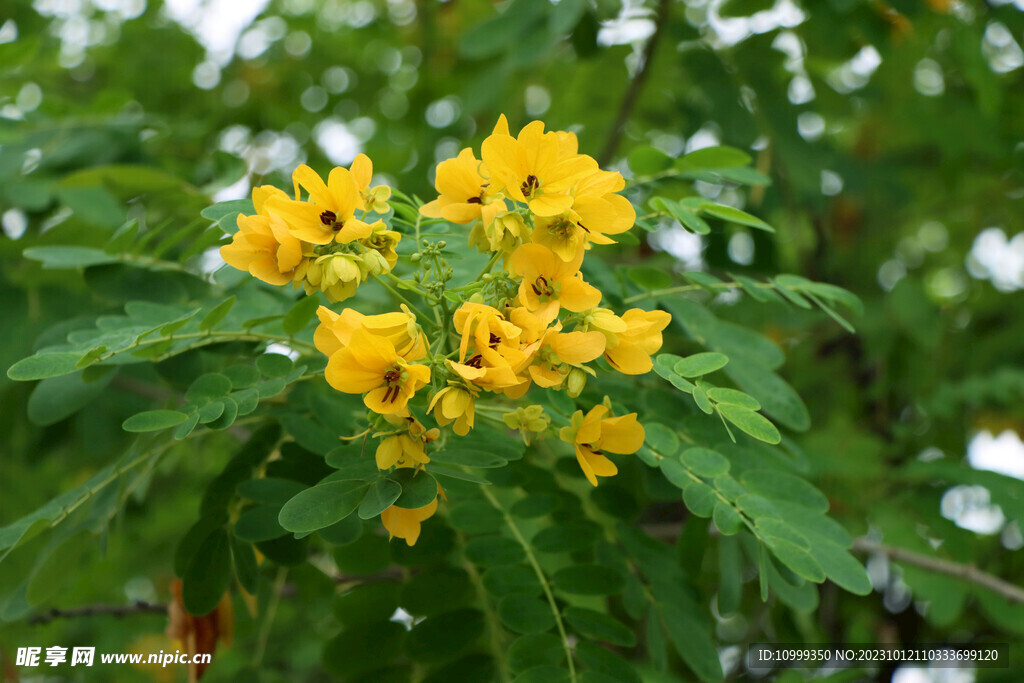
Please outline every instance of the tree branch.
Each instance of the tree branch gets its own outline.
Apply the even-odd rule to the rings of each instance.
[[[639,67],[624,96],[616,119],[611,129],[606,143],[598,159],[600,165],[605,166],[610,162],[621,140],[625,127],[631,116],[633,108],[646,81],[657,45],[663,29],[667,21],[672,0],[659,0],[654,20],[655,28],[644,49]]]
[[[165,604],[155,604],[139,600],[127,605],[109,605],[101,604],[65,609],[52,608],[48,612],[31,617],[28,621],[29,625],[45,624],[56,619],[65,618],[73,618],[97,615],[108,615],[120,618],[126,616],[137,614],[167,614],[169,607]]]
[[[992,591],[1009,601],[1024,604],[1024,589],[993,575],[980,570],[971,564],[962,564],[926,555],[905,549],[886,545],[864,538],[856,538],[853,544],[854,550],[866,553],[881,553],[894,561],[913,565],[931,571],[955,577]]]

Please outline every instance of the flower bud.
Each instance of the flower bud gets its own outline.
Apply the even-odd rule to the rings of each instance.
[[[574,367],[570,371],[566,379],[567,392],[570,397],[574,398],[578,397],[585,387],[587,380],[587,375],[582,369]]]

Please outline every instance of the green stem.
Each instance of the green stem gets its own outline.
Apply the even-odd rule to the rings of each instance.
[[[407,305],[415,314],[418,320],[422,320],[428,322],[433,322],[420,309],[407,298],[400,293],[394,288],[383,278],[379,276],[374,276],[377,282],[396,298]],[[391,278],[397,279],[389,273],[387,275]]]
[[[278,571],[272,590],[271,598],[261,626],[256,649],[253,656],[253,668],[259,668],[269,640],[271,629],[281,597],[288,572],[287,567],[281,567]]]
[[[574,683],[577,679],[572,650],[569,644],[566,630],[559,610],[549,583],[530,545],[518,528],[511,516],[499,502],[492,492],[485,486],[481,486],[480,490],[493,506],[501,512],[508,527],[517,541],[521,546],[541,585],[554,616],[567,661],[570,679]]]
[[[191,333],[140,340],[128,347],[111,351],[97,357],[94,362],[102,362],[121,354],[141,347],[145,347],[170,340],[176,340],[199,339],[196,343],[150,359],[155,362],[192,349],[211,344],[232,341],[275,342],[285,344],[291,347],[301,347],[306,351],[311,353],[317,351],[315,345],[286,336],[252,332],[247,330],[223,331],[208,330],[201,332]]]

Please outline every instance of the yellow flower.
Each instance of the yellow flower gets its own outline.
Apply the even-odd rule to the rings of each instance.
[[[385,420],[390,424],[400,427],[405,426],[407,430],[405,433],[388,436],[381,441],[376,450],[375,456],[378,469],[387,470],[393,467],[403,468],[416,467],[431,462],[426,453],[425,445],[437,439],[440,433],[437,428],[428,430],[417,420],[406,412],[404,415],[384,415]]]
[[[362,263],[359,256],[354,254],[338,253],[308,258],[299,265],[294,274],[294,287],[302,286],[308,295],[316,291],[322,291],[330,302],[344,301],[354,295],[360,283],[364,278]]]
[[[636,412],[619,417],[611,416],[610,409],[604,405],[597,405],[584,416],[583,411],[578,411],[573,415],[571,425],[561,428],[559,435],[560,439],[574,445],[578,462],[587,479],[593,486],[597,486],[597,477],[614,476],[618,471],[616,465],[605,456],[606,452],[621,454],[633,454],[643,445],[645,437],[644,428],[636,420]]]
[[[366,210],[381,214],[387,213],[389,209],[387,202],[391,195],[391,188],[385,185],[369,188],[373,172],[372,161],[364,154],[360,153],[355,158],[349,169],[355,182]]]
[[[443,218],[453,223],[466,224],[480,218],[484,226],[490,224],[496,214],[506,208],[504,202],[497,196],[489,193],[489,185],[485,169],[481,168],[482,162],[476,159],[471,148],[464,148],[457,157],[440,162],[436,168],[435,187],[439,194],[438,198],[424,205],[419,209],[422,215],[433,218]]]
[[[519,342],[520,328],[508,321],[500,311],[485,304],[466,302],[454,313],[453,320],[456,331],[461,337],[458,362],[448,361],[449,367],[467,382],[491,391],[496,391],[521,384],[523,380],[515,371],[524,364],[527,355],[521,351]]]
[[[371,249],[379,253],[387,264],[387,271],[392,270],[396,265],[398,258],[396,249],[397,245],[401,240],[401,234],[395,231],[388,230],[382,221],[377,221],[371,225],[372,233],[362,242]]]
[[[318,350],[328,357],[351,343],[353,332],[361,328],[374,335],[388,339],[401,357],[408,361],[420,360],[427,355],[426,338],[413,315],[405,304],[401,304],[402,312],[391,312],[383,314],[367,316],[351,308],[346,308],[339,314],[324,306],[318,308],[317,315],[321,322],[314,334],[314,342]]]
[[[519,247],[512,255],[509,264],[511,271],[523,278],[519,288],[519,303],[546,325],[554,320],[562,307],[574,312],[581,312],[596,306],[601,302],[601,291],[583,281],[579,268],[584,254],[581,250],[572,261],[564,261],[548,248],[534,244],[526,244]]]
[[[442,389],[434,396],[429,405],[428,411],[433,413],[435,419],[440,426],[445,426],[454,421],[453,431],[458,435],[465,436],[474,425],[475,409],[475,398],[479,391],[469,386],[465,386],[449,382],[449,385]]]
[[[472,341],[478,350],[486,348],[497,350],[499,346],[518,347],[520,329],[506,319],[502,313],[493,307],[481,303],[465,302],[455,311],[453,318],[454,328],[461,338],[459,352],[460,361],[465,359]]]
[[[482,221],[475,223],[470,233],[469,240],[470,245],[475,247],[482,252],[511,252],[530,237],[530,230],[519,213],[511,211],[504,211],[495,216],[492,221],[486,224]]]
[[[342,393],[364,394],[364,403],[370,410],[383,415],[400,413],[404,411],[409,400],[419,388],[430,381],[431,373],[429,366],[410,364],[398,355],[394,345],[386,338],[374,335],[361,328],[353,332],[349,345],[332,354],[325,370],[325,377],[330,385]]]
[[[418,539],[421,531],[421,523],[432,516],[437,511],[438,501],[436,497],[432,502],[423,507],[415,509],[405,509],[393,505],[384,510],[381,514],[381,520],[389,534],[389,540],[396,537],[405,539],[408,546],[414,546]]]
[[[561,334],[559,325],[547,330],[541,339],[528,347],[530,355],[529,375],[538,386],[547,388],[552,387],[560,387],[572,366],[579,366],[600,356],[605,348],[605,337],[598,332],[575,331]]]
[[[221,256],[226,263],[237,269],[250,272],[254,277],[273,285],[283,285],[292,280],[296,268],[303,259],[302,246],[300,241],[290,234],[284,221],[275,215],[258,215],[248,216],[239,214],[237,218],[238,231],[233,235],[231,243],[221,247],[219,251]]]
[[[370,236],[372,229],[368,224],[354,217],[355,211],[363,209],[364,205],[356,181],[350,171],[340,167],[332,169],[326,184],[316,172],[306,165],[300,165],[293,173],[296,197],[300,197],[300,187],[306,189],[311,201],[292,200],[280,195],[272,195],[266,199],[265,209],[281,216],[289,226],[293,235],[307,242],[320,245],[328,244],[332,242],[347,243]]]
[[[605,352],[605,357],[614,368],[624,374],[632,375],[645,374],[654,367],[650,357],[662,347],[662,331],[671,321],[671,314],[659,310],[649,311],[636,308],[626,311],[621,318],[626,330],[609,335],[609,342]]]
[[[507,121],[502,114],[492,134],[482,142],[481,157],[491,175],[490,181],[510,199],[528,204],[530,211],[539,216],[553,216],[564,212],[572,206],[573,200],[570,191],[577,180],[597,169],[597,163],[591,157],[577,153],[575,136],[569,133],[544,132],[544,124],[536,120],[522,129],[515,139],[509,134]]]

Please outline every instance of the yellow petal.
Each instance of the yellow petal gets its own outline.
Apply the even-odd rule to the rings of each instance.
[[[645,437],[645,429],[636,421],[637,413],[631,413],[623,416],[604,419],[601,424],[601,436],[595,447],[599,450],[622,454],[633,454],[643,445]]]
[[[333,203],[332,196],[322,178],[308,165],[302,164],[296,168],[293,174],[293,181],[297,187],[302,187],[308,192],[310,197],[317,205],[324,206],[329,206]],[[298,192],[296,196],[298,199]]]

